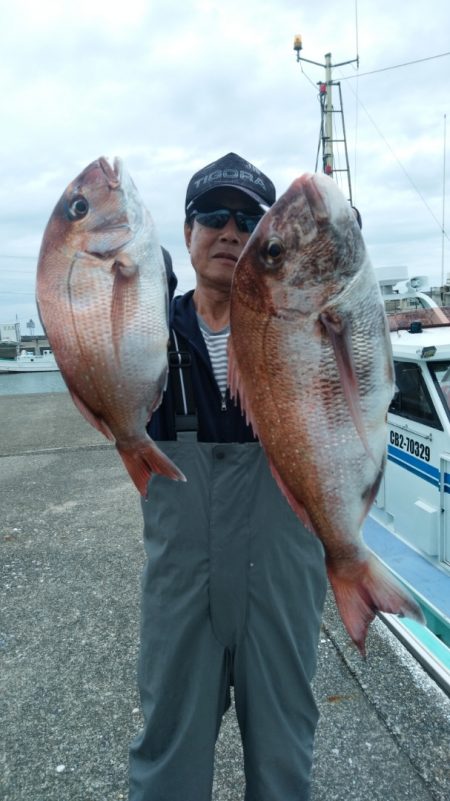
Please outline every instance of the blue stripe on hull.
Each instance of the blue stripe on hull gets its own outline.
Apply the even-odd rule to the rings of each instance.
[[[446,473],[444,473],[444,491],[448,493],[450,492],[450,474]]]
[[[440,471],[435,467],[392,445],[388,445],[387,455],[388,460],[402,467],[417,476],[430,483],[438,488],[440,487]],[[446,483],[444,488],[446,492],[450,492],[450,481],[449,484]],[[445,478],[450,480],[450,476],[449,474],[445,474]]]

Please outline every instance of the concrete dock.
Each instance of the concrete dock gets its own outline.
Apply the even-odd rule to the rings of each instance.
[[[127,744],[140,728],[140,712],[135,680],[138,640],[140,575],[144,559],[139,497],[113,447],[81,417],[66,393],[0,397],[0,801],[117,801],[127,798]],[[324,616],[315,689],[321,716],[316,742],[312,801],[447,801],[450,797],[450,701],[377,620],[369,633],[366,663],[360,657],[345,632],[330,598]],[[217,746],[213,801],[242,801],[244,781],[238,729],[232,707],[225,717]]]

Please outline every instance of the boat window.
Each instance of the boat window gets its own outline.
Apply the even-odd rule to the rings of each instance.
[[[396,391],[390,406],[389,411],[402,417],[442,430],[443,428],[425,383],[420,366],[416,363],[396,361],[394,365],[395,369]]]
[[[440,362],[432,362],[428,363],[428,367],[441,399],[447,414],[450,420],[450,361],[444,361]]]

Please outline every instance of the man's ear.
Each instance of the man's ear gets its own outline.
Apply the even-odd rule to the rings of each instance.
[[[190,250],[191,239],[192,233],[192,227],[185,222],[184,225],[184,234],[186,246],[188,251]]]

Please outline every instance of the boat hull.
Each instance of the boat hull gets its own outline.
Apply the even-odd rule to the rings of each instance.
[[[15,359],[0,359],[0,374],[10,374],[37,372],[48,372],[59,371],[59,368],[53,356],[36,356],[34,357],[19,357]]]

